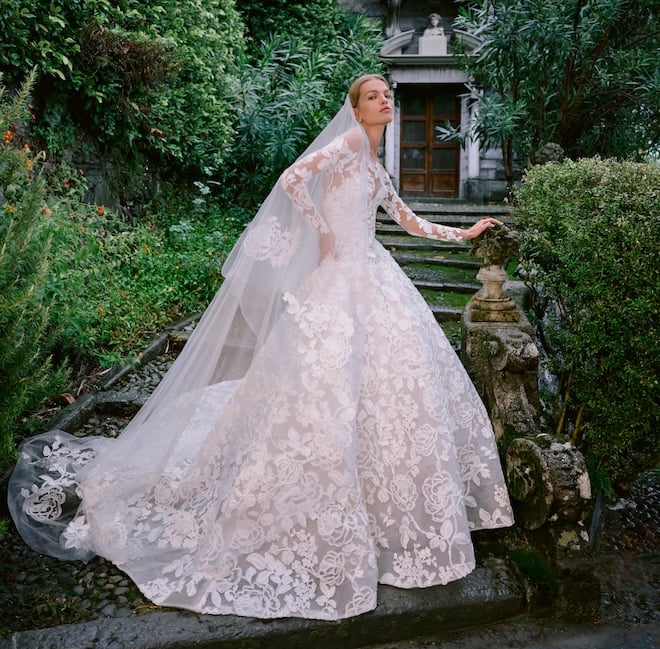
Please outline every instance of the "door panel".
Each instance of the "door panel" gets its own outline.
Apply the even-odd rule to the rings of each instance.
[[[458,196],[459,182],[459,143],[441,141],[438,135],[437,127],[444,126],[447,121],[457,128],[460,123],[460,94],[465,88],[453,87],[435,88],[411,87],[401,91],[401,158],[400,162],[401,174],[400,182],[401,194],[405,196],[424,196],[442,198],[453,198]]]

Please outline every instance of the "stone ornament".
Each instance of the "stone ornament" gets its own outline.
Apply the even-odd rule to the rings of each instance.
[[[428,18],[428,25],[419,40],[419,54],[423,56],[447,56],[447,38],[445,35],[443,27],[440,25],[441,17],[438,13],[431,13]]]
[[[476,277],[483,283],[480,291],[473,296],[468,304],[472,322],[518,322],[520,318],[519,312],[512,298],[503,291],[503,286],[507,278],[503,265],[507,258],[517,255],[519,248],[519,235],[505,226],[499,226],[486,231],[476,239],[472,254],[484,258],[484,263]]]
[[[573,523],[582,522],[588,513],[592,500],[590,480],[583,455],[569,443],[561,443],[549,435],[541,434],[533,438],[517,438],[510,443],[506,455],[506,470],[508,490],[513,500],[517,522],[523,527],[530,530],[538,529],[547,522],[566,521]]]

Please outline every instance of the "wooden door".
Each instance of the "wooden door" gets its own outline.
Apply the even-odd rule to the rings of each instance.
[[[411,196],[445,198],[457,198],[459,190],[459,146],[457,142],[445,142],[440,140],[436,127],[444,126],[447,121],[457,128],[460,123],[460,88],[451,88],[436,89],[410,88],[401,93],[401,101],[400,188],[402,196]]]

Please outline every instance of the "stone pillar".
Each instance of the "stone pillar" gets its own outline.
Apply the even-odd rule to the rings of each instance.
[[[421,36],[419,39],[419,54],[423,56],[447,56],[447,37],[443,35],[441,36]]]
[[[502,290],[506,275],[503,266],[505,259],[518,253],[518,236],[504,226],[486,232],[475,241],[474,254],[484,258],[484,264],[477,276],[484,287],[471,298],[464,312],[462,324],[462,361],[486,406],[498,441],[506,433],[514,438],[509,441],[504,465],[517,523],[527,530],[536,530],[547,523],[557,549],[570,553],[585,550],[589,540],[584,524],[591,508],[591,490],[589,477],[582,454],[569,443],[562,443],[548,435],[539,434],[538,355],[531,325],[520,307]]]
[[[506,274],[502,265],[506,258],[518,253],[518,239],[517,234],[502,226],[486,232],[476,242],[474,254],[484,258],[484,264],[476,277],[482,281],[482,289],[472,297],[464,312],[462,322],[462,360],[489,413],[497,440],[501,438],[506,430],[521,436],[538,430],[539,397],[538,392],[538,350],[533,340],[533,328],[520,308],[503,290]]]
[[[402,0],[386,0],[387,8],[387,22],[385,31],[388,39],[401,33],[401,30],[399,24],[399,17],[400,7],[402,3]]]
[[[467,308],[463,315],[461,357],[466,368],[489,413],[497,441],[508,431],[522,436],[538,430],[539,397],[538,392],[538,350],[533,341],[532,326],[522,312],[518,312],[519,322],[498,323],[494,322],[472,322],[470,312]]]

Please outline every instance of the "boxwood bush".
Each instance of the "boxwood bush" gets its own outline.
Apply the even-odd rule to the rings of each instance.
[[[658,337],[658,304],[660,233],[660,167],[653,163],[637,163],[593,158],[534,167],[527,172],[515,195],[515,220],[521,234],[521,250],[527,277],[535,293],[535,321],[552,370],[560,381],[551,420],[558,434],[569,436],[585,453],[600,477],[622,486],[642,470],[658,464],[658,363],[660,359],[660,341]]]

